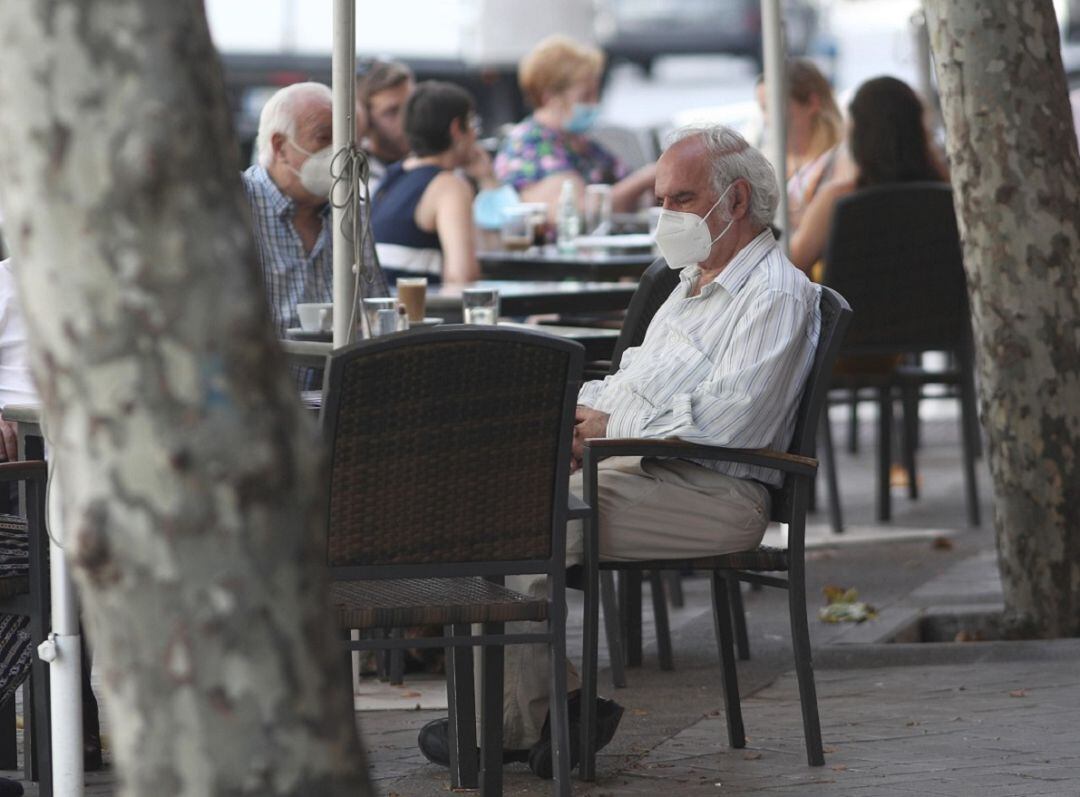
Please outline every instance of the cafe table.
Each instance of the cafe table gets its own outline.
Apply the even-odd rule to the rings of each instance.
[[[581,343],[585,349],[586,360],[601,360],[610,358],[620,330],[600,327],[583,327],[567,325],[530,324],[505,320],[500,320],[498,324],[499,328],[510,328],[537,331],[553,335]],[[302,340],[288,338],[281,341],[282,345],[290,364],[296,366],[320,368],[325,367],[325,359],[332,351],[331,333],[322,333],[322,340],[316,340],[316,333],[310,333]]]
[[[498,249],[482,250],[477,254],[483,278],[495,280],[556,280],[617,281],[625,279],[637,280],[657,258],[651,250],[637,251],[584,250],[573,253],[561,253],[553,246],[531,247],[523,252]]]
[[[466,285],[444,285],[428,287],[426,314],[452,323],[462,320],[461,294],[465,288],[496,289],[500,297],[500,312],[502,316],[521,317],[545,314],[577,314],[626,310],[637,287],[636,282],[509,281],[504,280],[483,280]]]

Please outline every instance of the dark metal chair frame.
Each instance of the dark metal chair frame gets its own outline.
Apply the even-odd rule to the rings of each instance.
[[[567,517],[584,517],[587,508],[567,495],[574,412],[584,354],[579,344],[541,333],[482,327],[447,326],[368,340],[334,352],[328,360],[321,422],[331,464],[327,483],[328,560],[332,579],[332,594],[348,651],[402,647],[447,647],[450,738],[453,788],[475,788],[479,779],[483,794],[502,794],[503,644],[544,643],[551,647],[553,663],[565,659],[565,542]],[[388,445],[412,456],[437,458],[444,477],[432,486],[441,502],[445,498],[448,517],[444,551],[429,537],[416,532],[421,516],[405,517],[409,508],[383,525],[348,503],[351,491],[379,490],[382,477],[369,468]],[[530,434],[488,440],[476,431],[453,430],[455,424],[469,422],[463,417],[430,430],[433,420],[421,425],[419,412],[437,402],[425,397],[426,405],[415,402],[416,391],[427,397],[437,395],[439,407],[461,407],[466,393],[478,408],[500,406],[508,390]],[[570,795],[570,739],[568,726],[565,667],[552,666],[550,717],[554,744],[554,794]],[[442,638],[349,640],[349,631],[433,623],[447,626]],[[550,594],[540,601],[502,587],[505,575],[546,574]],[[471,647],[482,647],[481,743],[479,774],[476,757]],[[510,485],[497,477],[509,467],[538,476],[551,499],[538,498],[534,483]],[[486,472],[486,485],[458,492],[459,483],[468,478],[477,452],[490,464]],[[373,397],[400,402],[401,427],[369,410]],[[547,631],[505,634],[504,623],[511,620],[547,620]],[[485,452],[495,446],[513,446],[520,462],[493,462]],[[498,525],[467,528],[456,520],[476,512]],[[524,521],[522,506],[538,506],[545,517]],[[472,450],[455,458],[464,435],[474,444]],[[482,623],[482,633],[472,633],[472,623]],[[383,387],[364,390],[376,378]],[[466,595],[456,604],[447,595]],[[346,423],[344,413],[360,413]],[[350,423],[361,431],[343,431]],[[375,434],[388,436],[376,444]]]
[[[30,617],[31,644],[35,647],[45,640],[50,627],[50,608],[51,604],[48,569],[48,546],[45,528],[45,505],[47,466],[43,460],[24,460],[0,463],[0,485],[18,481],[25,485],[25,526],[27,534],[28,567],[26,575],[11,574],[0,577],[0,612]],[[24,770],[27,779],[38,781],[38,792],[41,797],[52,797],[50,700],[48,664],[37,657],[35,651],[28,689],[24,694],[28,699],[25,709]],[[15,712],[13,699],[0,720],[10,729],[10,748],[3,750],[4,760],[14,768],[14,726]]]
[[[879,408],[877,480],[877,516],[882,522],[891,519],[890,472],[894,398],[903,399],[903,461],[909,476],[909,498],[919,497],[914,460],[918,434],[918,403],[924,385],[947,385],[960,401],[965,493],[969,525],[980,525],[975,463],[980,447],[974,376],[974,351],[961,247],[950,186],[939,182],[917,182],[868,187],[840,200],[835,209],[825,257],[824,282],[845,296],[857,313],[840,355],[919,355],[930,350],[948,352],[954,365],[940,372],[905,364],[883,373],[844,373],[835,375],[832,385],[851,397],[853,410],[862,390],[873,391]],[[828,472],[830,494],[838,495],[835,473]]]
[[[741,581],[787,589],[796,672],[798,679],[808,762],[815,767],[824,763],[806,612],[805,583],[805,525],[809,495],[817,466],[814,454],[819,417],[826,398],[831,372],[852,312],[843,297],[824,286],[821,290],[821,330],[813,365],[798,408],[792,444],[787,452],[741,450],[689,444],[677,439],[594,439],[585,442],[583,463],[585,504],[597,506],[597,466],[602,459],[619,456],[676,457],[753,464],[776,469],[785,475],[781,488],[772,490],[772,520],[788,524],[787,549],[761,548],[728,555],[694,559],[604,562],[599,560],[598,513],[595,509],[586,521],[584,557],[585,607],[583,657],[581,778],[595,779],[595,700],[597,676],[598,599],[602,569],[636,570],[691,569],[711,572],[715,624],[723,677],[723,687],[729,740],[733,749],[746,746],[737,683],[729,590],[724,579],[725,570]],[[766,574],[787,571],[787,578]]]

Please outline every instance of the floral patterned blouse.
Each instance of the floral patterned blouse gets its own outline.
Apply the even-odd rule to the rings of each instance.
[[[571,171],[579,173],[586,183],[613,183],[626,176],[627,170],[613,154],[584,135],[567,133],[544,126],[531,115],[513,128],[502,144],[494,162],[495,177],[519,190],[554,174]]]

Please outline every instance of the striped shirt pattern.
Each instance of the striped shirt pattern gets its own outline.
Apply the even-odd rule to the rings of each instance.
[[[257,249],[275,327],[281,338],[287,329],[300,327],[296,305],[302,303],[328,303],[333,301],[332,210],[328,202],[321,211],[323,227],[310,253],[305,251],[303,243],[292,222],[296,209],[295,202],[283,194],[263,167],[256,163],[241,174],[251,209]],[[373,238],[369,234],[362,259],[369,279],[360,280],[360,294],[365,297],[383,297],[389,295],[386,279],[378,267]]]
[[[640,346],[625,351],[618,372],[600,381],[587,382],[580,390],[579,403],[609,414],[607,437],[680,438],[687,442],[726,447],[788,449],[794,429],[795,415],[805,381],[811,369],[820,329],[819,288],[785,258],[768,229],[737,253],[715,280],[704,286],[696,297],[688,295],[700,271],[697,266],[683,268],[679,284],[655,315]],[[783,479],[779,471],[744,464],[694,461],[733,477],[754,479],[777,487]]]

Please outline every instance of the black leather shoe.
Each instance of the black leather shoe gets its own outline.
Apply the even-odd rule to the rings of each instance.
[[[5,778],[0,778],[0,797],[21,797],[24,793],[24,788],[19,782]]]
[[[596,751],[603,749],[614,737],[625,709],[612,700],[597,697],[596,703],[597,721]],[[528,763],[531,770],[539,777],[545,779],[553,779],[553,743],[550,735],[550,714],[543,727],[540,740],[529,751]],[[570,744],[570,769],[574,768],[579,762],[581,733],[580,706],[580,691],[575,691],[568,695],[569,738]]]
[[[448,768],[450,764],[449,739],[449,722],[447,717],[429,722],[422,727],[418,736],[418,747],[427,760],[435,764]],[[503,763],[526,762],[529,758],[530,750],[504,750],[502,756]]]

